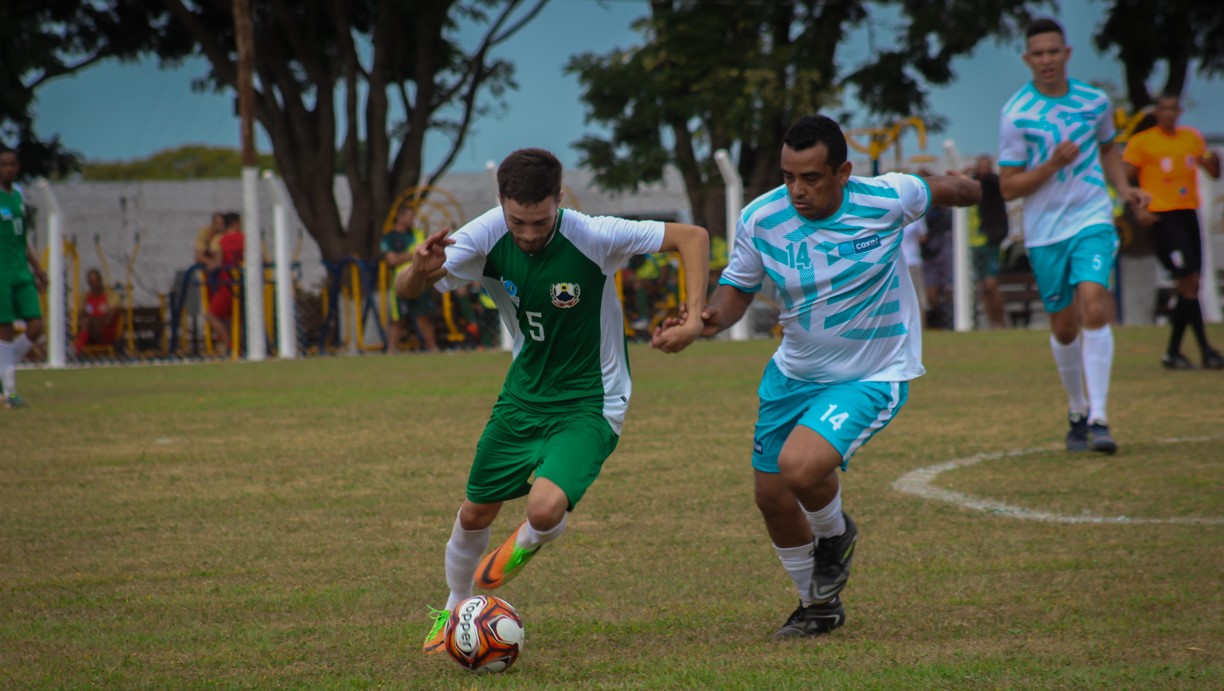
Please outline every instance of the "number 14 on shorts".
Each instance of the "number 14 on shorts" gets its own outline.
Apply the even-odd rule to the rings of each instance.
[[[834,431],[838,431],[841,427],[849,418],[849,413],[844,412],[840,413],[836,412],[838,408],[838,404],[830,404],[824,414],[820,417],[820,421],[828,423]]]

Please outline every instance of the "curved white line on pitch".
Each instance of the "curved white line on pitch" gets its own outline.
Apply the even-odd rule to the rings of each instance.
[[[1151,518],[1124,516],[1065,515],[1029,509],[994,500],[978,498],[956,491],[940,488],[934,485],[935,478],[945,472],[978,464],[987,461],[1016,457],[1060,450],[1061,447],[1048,446],[1039,448],[998,452],[987,452],[918,469],[905,474],[893,483],[893,488],[907,493],[1005,517],[1038,521],[1080,524],[1172,524],[1195,525],[1224,525],[1224,518]],[[1157,440],[1157,443],[1166,444],[1211,441],[1224,438],[1220,436],[1205,436]]]

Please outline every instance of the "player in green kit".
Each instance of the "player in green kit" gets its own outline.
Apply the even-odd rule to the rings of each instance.
[[[25,206],[21,187],[15,183],[21,168],[16,151],[0,146],[0,387],[0,400],[5,408],[25,407],[24,401],[17,395],[15,369],[42,334],[43,325],[38,293],[47,283],[47,277],[33,251],[28,245]],[[20,337],[16,336],[14,322],[19,319],[26,323],[26,331]]]
[[[693,225],[589,216],[560,207],[562,166],[553,154],[541,149],[519,149],[508,156],[497,171],[500,204],[449,236],[445,230],[430,236],[414,250],[411,267],[396,278],[399,297],[414,298],[432,286],[443,292],[479,280],[494,302],[513,339],[513,362],[475,453],[463,502],[445,550],[445,574],[450,593],[444,610],[434,610],[434,623],[422,646],[425,653],[440,652],[446,613],[472,594],[475,586],[496,589],[515,576],[543,545],[557,538],[565,528],[566,518],[598,476],[603,463],[617,445],[631,391],[622,310],[615,284],[615,273],[634,255],[678,250],[686,270],[687,314],[701,315],[708,275],[708,236],[704,229]],[[526,518],[503,544],[481,560],[490,539],[490,527],[505,501],[527,495]],[[657,348],[674,353],[695,340],[703,327],[699,318],[672,324],[655,336]]]

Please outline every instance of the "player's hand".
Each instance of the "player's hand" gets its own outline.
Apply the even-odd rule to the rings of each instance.
[[[442,269],[446,259],[445,250],[447,246],[455,244],[455,240],[448,237],[451,229],[445,228],[425,239],[412,251],[412,268],[414,272],[427,276],[431,275]]]
[[[679,316],[666,318],[655,331],[652,335],[651,346],[667,353],[673,353],[681,351],[701,335],[703,325],[701,321],[690,317],[686,305],[681,304],[679,308]]]
[[[712,336],[718,333],[721,322],[721,313],[718,307],[713,305],[708,305],[702,310],[701,317],[703,328],[701,334],[703,336]]]
[[[1133,210],[1136,220],[1142,227],[1149,227],[1155,224],[1158,218],[1144,207],[1134,207]]]
[[[1126,202],[1130,204],[1137,214],[1141,209],[1146,213],[1147,208],[1151,203],[1151,195],[1140,188],[1134,187],[1130,187],[1123,195]]]
[[[1079,146],[1068,140],[1058,144],[1052,152],[1050,160],[1060,169],[1074,162],[1079,156],[1081,152]]]
[[[45,271],[39,269],[34,274],[34,278],[37,291],[42,292],[46,290],[49,284],[49,278]]]

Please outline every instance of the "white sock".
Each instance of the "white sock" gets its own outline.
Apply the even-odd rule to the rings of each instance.
[[[14,365],[23,362],[26,355],[33,346],[33,343],[24,332],[18,338],[13,341],[13,361]]]
[[[809,511],[800,505],[812,528],[814,540],[842,535],[846,530],[846,526],[842,509],[840,485],[838,491],[832,501],[824,507],[815,511]]]
[[[0,341],[0,385],[2,385],[4,390],[4,395],[9,396],[16,394],[15,370],[13,358],[15,347],[14,342],[4,341]]]
[[[1106,405],[1110,383],[1111,370],[1115,347],[1111,327],[1107,325],[1099,329],[1083,329],[1083,357],[1085,376],[1090,404],[1088,421],[1105,424],[1107,420]]]
[[[1068,404],[1070,413],[1087,414],[1088,410],[1088,401],[1086,397],[1084,383],[1084,359],[1081,347],[1081,338],[1077,335],[1076,339],[1069,344],[1061,344],[1051,333],[1050,340],[1051,348],[1059,375],[1068,397]]]
[[[802,605],[806,607],[812,604],[810,594],[814,561],[814,543],[795,547],[785,548],[773,545],[784,568],[792,580],[799,595]]]
[[[546,531],[539,531],[532,526],[529,520],[523,524],[522,529],[518,531],[516,538],[516,546],[526,549],[545,544],[559,538],[566,526],[568,514],[566,512],[556,527]]]
[[[489,527],[473,531],[463,530],[457,517],[453,528],[451,537],[446,546],[445,568],[446,580],[450,591],[445,610],[450,611],[460,602],[473,594],[474,586],[474,576],[481,557],[488,545],[491,531]]]

